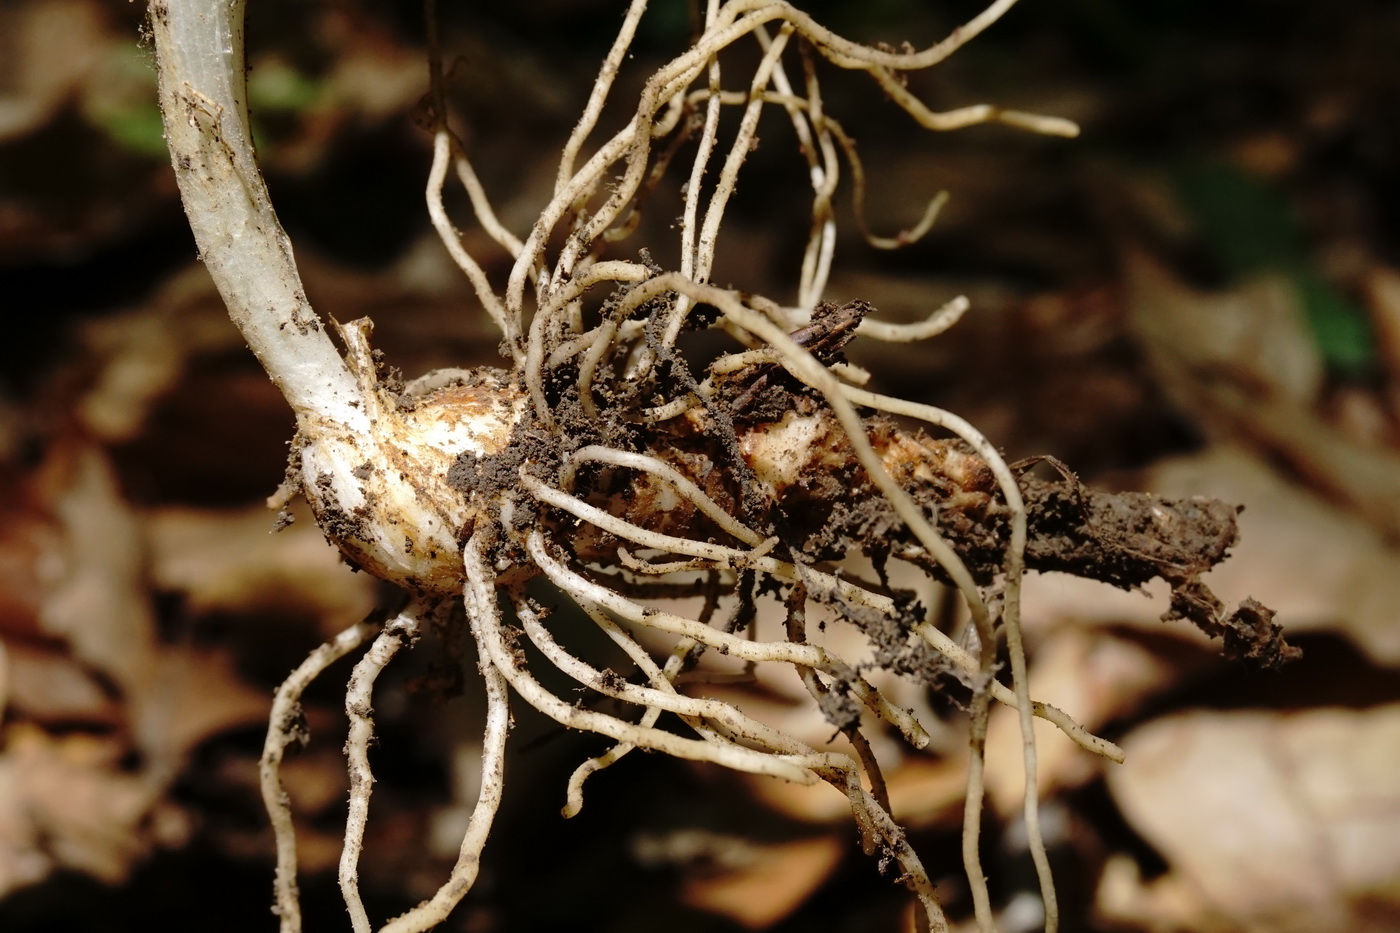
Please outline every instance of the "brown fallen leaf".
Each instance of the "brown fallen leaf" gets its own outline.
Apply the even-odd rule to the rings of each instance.
[[[1030,671],[1030,690],[1032,697],[1060,708],[1092,732],[1109,720],[1129,713],[1146,697],[1175,682],[1180,670],[1171,660],[1139,643],[1081,627],[1063,625],[1052,631],[1038,651]],[[1000,706],[992,711],[988,729],[986,785],[991,804],[1005,817],[1020,811],[1025,784],[1019,717],[1014,709]],[[1112,766],[1081,749],[1046,721],[1036,719],[1036,734],[1038,789],[1042,798],[1083,783]]]
[[[127,705],[133,739],[146,758],[148,771],[174,778],[191,753],[201,743],[226,730],[265,722],[272,700],[264,691],[252,687],[237,674],[228,653],[185,648],[163,650],[151,678],[128,696]]]
[[[7,726],[5,750],[0,755],[0,894],[40,881],[56,869],[83,872],[108,883],[118,883],[156,847],[180,845],[189,833],[188,821],[175,806],[163,800],[164,785],[143,774],[128,773],[119,766],[125,743],[81,734],[54,737],[29,724],[17,723]]]
[[[1121,860],[1106,874],[1099,890],[1098,909],[1107,920],[1149,930],[1248,930],[1260,933],[1352,933],[1393,928],[1366,919],[1400,911],[1400,711],[1400,704],[1366,710],[1324,709],[1288,714],[1265,712],[1194,712],[1150,722],[1125,739],[1126,763],[1107,772],[1108,787],[1127,820],[1164,858],[1169,868],[1163,877],[1145,882]]]
[[[760,845],[742,842],[742,852],[729,866],[713,873],[697,874],[687,879],[682,887],[681,899],[687,906],[726,917],[749,930],[767,929],[793,912],[825,882],[839,863],[843,847],[842,839],[834,834],[825,834],[776,844]]]
[[[39,610],[40,628],[47,637],[65,640],[78,660],[107,676],[124,692],[137,689],[149,679],[156,662],[156,632],[144,576],[140,524],[122,495],[109,462],[101,450],[76,440],[55,445],[38,479],[41,499],[55,517],[55,532],[46,551],[36,556],[36,575],[43,594]]]
[[[1377,351],[1387,378],[1387,393],[1391,416],[1400,421],[1400,271],[1390,267],[1379,266],[1372,270],[1367,279],[1366,288]]]
[[[0,58],[6,62],[5,82],[0,97],[0,141],[6,141],[32,131],[57,115],[69,96],[78,89],[98,60],[105,46],[112,40],[100,4],[86,0],[50,0],[44,3],[8,4],[0,12]]]
[[[120,724],[124,715],[116,698],[108,692],[90,670],[63,651],[52,646],[7,639],[0,642],[5,647],[8,660],[6,673],[8,680],[4,697],[8,709],[38,723],[63,725],[77,723],[114,727]]]
[[[1314,487],[1341,501],[1390,540],[1400,540],[1400,452],[1356,440],[1323,418],[1316,406],[1321,370],[1315,343],[1307,333],[1296,288],[1278,279],[1264,279],[1227,293],[1202,293],[1187,286],[1154,259],[1141,252],[1129,252],[1125,261],[1125,287],[1132,325],[1162,385],[1177,407],[1219,438],[1252,445],[1285,464]]]
[[[1386,541],[1369,522],[1336,508],[1332,503],[1285,479],[1254,456],[1222,446],[1207,456],[1166,462],[1153,470],[1152,481],[1172,491],[1188,487],[1198,494],[1217,496],[1246,506],[1239,519],[1241,540],[1232,557],[1210,574],[1210,583],[1224,599],[1241,599],[1249,595],[1267,595],[1269,602],[1282,608],[1279,618],[1289,632],[1329,630],[1348,638],[1377,663],[1389,667],[1400,663],[1400,548]]]
[[[318,620],[318,629],[327,637],[364,617],[374,607],[377,593],[374,579],[351,571],[313,522],[305,505],[299,500],[288,509],[294,523],[274,534],[277,516],[260,504],[237,510],[222,510],[168,507],[150,511],[145,524],[152,582],[156,589],[181,594],[187,611],[195,615],[218,613],[304,615]]]

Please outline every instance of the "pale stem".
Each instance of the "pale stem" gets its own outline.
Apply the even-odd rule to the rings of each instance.
[[[293,257],[290,241],[277,219],[256,161],[247,114],[242,0],[155,0],[149,10],[158,63],[159,93],[165,133],[181,195],[199,251],[235,325],[299,417],[334,422],[367,433],[370,420],[360,406],[361,392],[306,298]]]

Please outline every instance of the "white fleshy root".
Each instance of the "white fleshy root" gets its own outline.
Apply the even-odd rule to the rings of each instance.
[[[632,0],[579,121],[561,155],[550,199],[527,235],[518,238],[497,219],[462,143],[448,127],[436,30],[429,30],[435,131],[425,200],[433,227],[500,332],[514,370],[430,373],[402,394],[389,393],[379,379],[366,320],[341,326],[343,356],[305,300],[288,241],[269,203],[249,139],[243,75],[242,0],[154,0],[151,9],[166,130],[180,188],[200,250],[235,322],[298,416],[295,477],[327,535],[355,565],[410,592],[409,608],[385,626],[355,668],[346,691],[351,792],[339,881],[356,933],[375,929],[358,892],[358,871],[373,781],[369,758],[374,680],[438,605],[462,598],[487,696],[482,788],[450,877],[433,897],[379,929],[418,933],[442,922],[473,884],[503,789],[508,689],[559,724],[611,737],[616,745],[578,768],[566,788],[565,816],[580,811],[584,779],[638,748],[801,783],[828,782],[845,794],[866,847],[892,855],[932,930],[948,929],[927,873],[891,816],[884,778],[858,711],[839,720],[855,756],[813,748],[729,703],[681,692],[680,679],[707,649],[756,665],[791,667],[821,710],[851,702],[920,749],[930,738],[913,714],[892,705],[849,661],[806,639],[808,596],[852,615],[893,616],[897,601],[879,588],[819,569],[744,503],[731,502],[664,449],[673,433],[728,423],[716,413],[726,386],[747,373],[786,373],[820,397],[821,415],[791,413],[741,435],[729,424],[725,455],[747,493],[774,499],[803,482],[806,470],[857,465],[908,533],[921,565],[935,564],[966,601],[981,645],[975,657],[927,622],[911,627],[973,686],[964,854],[979,929],[993,930],[991,897],[978,858],[987,711],[993,699],[1018,709],[1026,774],[1025,821],[1051,933],[1059,916],[1038,820],[1033,715],[1049,720],[1087,751],[1121,761],[1121,751],[1030,696],[1018,614],[1027,517],[1015,479],[993,446],[962,418],[858,388],[869,374],[820,361],[797,335],[817,321],[837,242],[834,203],[844,158],[852,179],[858,223],[870,246],[892,249],[924,235],[947,199],[935,193],[911,229],[877,237],[864,227],[865,171],[851,138],[825,110],[818,64],[867,73],[917,125],[940,132],[990,120],[1063,137],[1078,131],[1066,121],[979,104],[935,114],[903,86],[902,73],[935,65],[999,18],[1015,0],[997,0],[951,36],[920,51],[893,51],[846,41],[783,0],[708,0],[694,45],[652,75],[625,125],[588,151],[647,4]],[[800,143],[812,193],[807,239],[790,306],[710,284],[719,236],[764,107],[782,107]],[[996,479],[1010,530],[998,597],[992,600],[874,445],[858,407],[917,418],[951,431],[969,444]],[[285,747],[301,736],[297,699],[326,666],[368,641],[375,627],[362,623],[322,646],[279,689],[262,764],[262,787],[278,843],[276,895],[283,933],[300,931],[293,821],[278,775]],[[682,201],[679,272],[660,272],[650,263],[604,258],[603,249],[637,230],[640,208],[684,143],[699,136]],[[641,674],[640,684],[575,655],[521,588],[529,576],[544,576],[622,651]],[[703,307],[740,348],[624,411],[615,402],[630,387],[685,366],[677,344]],[[634,718],[601,713],[556,697],[533,675],[501,610],[504,593],[534,650],[580,685],[633,708]],[[453,171],[488,237],[514,260],[500,291],[465,245],[442,201]],[[904,326],[863,319],[859,333],[892,343],[928,338],[953,325],[969,305],[957,297],[922,321]],[[786,638],[764,641],[745,633],[761,581],[787,598]],[[566,437],[567,418],[600,424],[621,418],[648,443],[625,445]],[[680,595],[698,573],[707,580],[705,610],[696,618],[654,607],[640,594]],[[720,53],[748,39],[757,44],[758,63],[736,91],[724,90]],[[651,512],[590,494],[589,481],[600,470],[628,476]],[[480,487],[448,480],[454,469],[472,463],[491,467]],[[556,440],[558,449],[537,455],[509,445],[529,434]],[[664,664],[643,649],[641,633],[669,639]],[[994,678],[1003,638],[1012,675],[1009,689]],[[724,626],[712,622],[722,596],[736,605]],[[658,726],[662,711],[675,713],[687,734]],[[586,301],[594,290],[610,293],[600,313]],[[726,141],[723,108],[741,110]],[[787,74],[794,48],[801,59],[800,81]],[[560,410],[560,393],[576,400],[576,414]]]
[[[280,769],[288,745],[307,739],[300,704],[302,695],[312,682],[332,664],[364,643],[378,627],[362,621],[350,627],[316,649],[284,681],[277,690],[269,719],[269,728],[260,762],[260,780],[262,796],[274,831],[276,843],[275,910],[280,919],[280,933],[300,933],[302,926],[298,891],[296,837],[289,800],[281,782]]]

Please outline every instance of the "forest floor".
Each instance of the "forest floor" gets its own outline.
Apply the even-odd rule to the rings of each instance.
[[[1273,672],[1240,666],[1194,628],[1163,624],[1166,588],[1130,592],[1049,573],[1026,581],[1032,693],[1125,747],[1125,765],[1095,761],[1048,729],[1040,733],[1044,815],[1068,930],[1384,931],[1400,926],[1400,364],[1400,15],[1382,2],[1234,3],[1060,4],[1027,2],[960,55],[911,84],[937,107],[986,101],[1077,120],[1084,136],[1071,142],[991,127],[927,136],[858,75],[827,80],[827,107],[861,143],[875,230],[907,226],[939,189],[952,197],[932,234],[900,252],[875,253],[853,235],[840,241],[829,298],[868,301],[888,320],[917,320],[960,293],[973,308],[954,329],[925,344],[845,348],[885,391],[959,412],[1014,459],[1051,455],[1095,487],[1242,504],[1239,545],[1206,581],[1231,606],[1251,596],[1271,606],[1304,657]],[[281,482],[293,417],[232,328],[194,252],[160,136],[150,49],[137,44],[141,8],[115,0],[15,0],[0,11],[0,287],[9,332],[0,359],[0,929],[270,931],[272,841],[258,795],[257,764],[272,690],[309,650],[392,596],[342,563],[303,510],[278,534],[264,501]],[[858,931],[894,928],[904,892],[862,855],[842,795],[640,754],[595,779],[581,816],[559,817],[568,772],[604,745],[518,709],[510,785],[477,886],[448,927],[465,931]],[[422,192],[432,139],[413,120],[426,75],[418,5],[359,1],[253,8],[251,98],[273,200],[295,244],[312,304],[343,322],[370,315],[387,362],[405,373],[493,363],[498,339],[429,228]],[[463,59],[453,78],[455,116],[505,225],[523,232],[548,194],[557,155],[620,16],[613,3],[530,0],[492,12],[443,10],[445,44]],[[450,863],[475,794],[480,691],[418,650],[379,686],[378,788],[360,877],[372,915],[390,916],[432,892]],[[890,795],[955,919],[971,914],[958,851],[966,744],[950,700],[892,682],[895,698],[945,728],[925,753],[892,750]],[[713,279],[784,299],[808,230],[772,217],[804,217],[807,181],[776,118],[746,168]],[[306,697],[311,745],[285,766],[300,824],[308,931],[344,928],[334,876],[346,790],[339,669]],[[1032,929],[1035,883],[1018,821],[1021,782],[1015,715],[1000,710],[992,728],[985,856],[1004,931]],[[912,0],[891,0],[857,16],[830,3],[801,4],[838,29],[865,38],[937,37],[952,26]],[[791,684],[759,682],[739,689],[775,723],[796,707]],[[673,52],[687,21],[661,15],[644,40]],[[664,202],[634,243],[667,243]],[[484,233],[463,230],[477,255],[492,254]]]

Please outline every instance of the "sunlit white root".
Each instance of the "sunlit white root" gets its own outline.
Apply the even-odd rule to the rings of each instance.
[[[374,780],[368,753],[375,740],[371,693],[380,673],[404,645],[417,640],[428,617],[442,607],[416,601],[383,626],[360,622],[317,648],[279,687],[261,762],[261,787],[277,841],[276,906],[281,933],[300,933],[302,926],[297,881],[295,831],[289,802],[280,782],[280,767],[287,745],[307,738],[299,707],[301,694],[329,666],[363,644],[375,631],[379,633],[364,656],[356,663],[346,689],[346,711],[350,726],[345,748],[350,782],[349,806],[338,876],[343,896],[355,933],[375,930],[364,908],[358,885],[358,863],[362,850]],[[451,874],[434,896],[380,927],[380,933],[422,933],[442,923],[471,887],[478,873],[480,858],[503,793],[505,743],[510,724],[506,682],[488,661],[478,664],[486,688],[487,710],[483,744],[481,788]]]
[[[892,707],[849,663],[804,640],[805,595],[856,611],[892,614],[892,598],[815,568],[742,509],[722,504],[665,458],[667,421],[730,417],[716,404],[727,379],[774,364],[820,395],[854,460],[909,532],[923,567],[934,563],[964,598],[979,636],[980,654],[974,658],[926,622],[914,629],[966,676],[974,693],[964,856],[980,928],[991,929],[991,903],[977,856],[986,714],[992,699],[1017,707],[1024,741],[1025,820],[1052,932],[1058,915],[1037,817],[1033,715],[1047,718],[1082,746],[1112,758],[1121,754],[1059,712],[1030,700],[1018,619],[1027,519],[1016,483],[994,448],[969,425],[947,413],[865,392],[853,367],[820,361],[793,333],[816,320],[835,254],[835,198],[844,158],[852,177],[859,223],[870,245],[888,249],[918,238],[932,225],[946,197],[933,196],[912,228],[881,238],[864,227],[864,167],[849,136],[825,111],[818,64],[865,72],[920,126],[941,131],[993,120],[1044,133],[1074,135],[1068,122],[981,105],[936,114],[906,90],[901,74],[935,65],[999,18],[1015,0],[997,0],[947,39],[915,52],[848,42],[782,0],[708,0],[696,43],[649,78],[626,125],[586,152],[648,4],[633,0],[559,164],[552,196],[523,240],[499,223],[464,148],[448,127],[436,31],[430,31],[432,95],[437,121],[426,198],[433,227],[501,333],[512,372],[481,371],[416,383],[402,396],[382,386],[362,322],[341,329],[347,353],[337,351],[307,301],[254,160],[244,98],[241,3],[154,0],[152,10],[167,138],[199,246],[238,326],[298,415],[294,471],[326,534],[357,566],[403,587],[419,601],[386,628],[357,666],[346,693],[352,801],[339,877],[355,931],[370,930],[355,880],[373,778],[368,766],[373,681],[434,602],[462,592],[489,698],[482,788],[453,876],[434,897],[384,928],[415,933],[440,922],[469,888],[500,797],[507,687],[565,726],[599,732],[619,744],[574,775],[565,812],[577,812],[584,777],[636,747],[807,783],[823,778],[845,792],[868,848],[885,847],[901,865],[933,928],[946,928],[926,874],[889,814],[878,762],[857,727],[846,730],[857,758],[812,749],[724,703],[682,695],[674,684],[689,659],[709,647],[748,662],[790,665],[822,708],[848,695],[919,747],[928,736],[910,713]],[[800,143],[812,193],[805,248],[791,305],[711,285],[719,234],[765,106],[782,107]],[[965,439],[996,477],[1011,531],[996,598],[992,599],[874,447],[857,406],[927,420]],[[627,581],[642,578],[658,593],[675,573],[696,570],[750,581],[772,577],[792,593],[786,641],[756,642],[710,624],[716,596],[699,619],[661,611],[633,599]],[[284,748],[299,735],[292,712],[306,683],[372,633],[358,626],[319,649],[281,688],[263,761],[263,787],[279,844],[277,895],[284,933],[299,928],[291,818],[276,775]],[[605,259],[602,251],[639,228],[639,214],[672,160],[698,134],[681,216],[679,272],[659,273],[652,262]],[[518,581],[541,572],[626,653],[645,678],[637,685],[571,655],[544,625]],[[650,528],[648,516],[619,517],[574,487],[584,467],[632,472],[694,514],[697,526]],[[528,670],[499,607],[508,595],[526,635],[546,659],[584,685],[638,708],[636,722],[580,708],[549,694]],[[482,227],[514,263],[502,293],[466,248],[442,202],[453,169]],[[559,440],[557,462],[494,464],[490,487],[465,489],[448,478],[465,456],[482,460],[506,454],[519,429]],[[741,348],[691,377],[677,346],[701,307]],[[860,321],[859,333],[889,342],[922,339],[950,326],[968,305],[957,299],[913,326]],[[560,392],[586,420],[627,424],[640,444],[595,440],[567,450]],[[724,89],[721,54],[752,39],[758,63],[732,91]],[[678,641],[664,666],[649,658],[632,632],[665,631]],[[760,473],[763,463],[741,462],[732,425],[729,446],[710,465]],[[539,516],[557,509],[576,519],[577,541]],[[490,552],[500,545],[528,558],[527,566],[497,567]],[[656,728],[662,710],[675,713],[696,738]],[[994,678],[1002,638],[1010,665],[1010,689]],[[644,402],[618,406],[630,387],[648,387]],[[610,535],[635,550],[588,548]],[[794,53],[800,58],[801,80],[787,74]],[[727,132],[723,107],[741,110]],[[729,544],[703,539],[711,524]]]
[[[773,2],[710,3],[702,32],[691,49],[660,70],[648,84],[635,115],[625,128],[608,140],[582,168],[572,169],[581,144],[571,141],[569,155],[561,163],[553,201],[545,209],[520,254],[507,289],[506,304],[513,314],[521,305],[524,284],[543,268],[543,254],[549,235],[563,217],[615,176],[617,163],[624,163],[622,175],[604,204],[585,219],[549,279],[566,281],[591,247],[628,214],[630,201],[645,183],[652,138],[668,135],[677,124],[688,86],[705,75],[712,101],[707,107],[699,154],[693,167],[682,224],[682,274],[705,282],[720,223],[752,136],[751,115],[771,79],[775,93],[792,99],[792,88],[777,61],[790,38],[801,37],[807,47],[839,67],[867,71],[878,79],[885,73],[932,67],[997,19],[1012,3],[1000,0],[943,42],[917,53],[886,52],[844,40],[788,4]],[[717,53],[749,35],[759,38],[764,54],[743,104],[746,111],[702,217],[699,184],[714,147],[719,81]],[[989,120],[1005,120],[1035,131],[1071,135],[1075,129],[1066,121],[1011,114],[992,107],[965,108],[947,120],[928,119],[907,94],[896,101],[929,128],[949,129]],[[809,161],[822,152],[813,172],[816,255],[820,255],[829,236],[821,216],[833,172],[832,132],[819,118],[798,129],[799,139],[815,141]],[[625,27],[609,58],[579,133],[590,131],[616,70],[615,54],[631,41],[631,32]],[[819,294],[818,261],[809,260],[802,290],[808,297]],[[807,106],[820,114],[820,100],[809,72]],[[770,40],[765,26],[778,23],[778,35]],[[634,3],[627,22],[642,6]],[[795,122],[805,119],[790,109]]]
[[[301,697],[312,682],[332,664],[357,648],[377,630],[378,625],[360,621],[317,648],[280,685],[275,695],[269,720],[269,727],[260,762],[260,784],[264,805],[269,815],[276,841],[275,910],[280,919],[280,933],[300,933],[302,925],[297,880],[296,836],[289,800],[281,782],[280,769],[287,745],[305,742],[307,737],[300,707]]]
[[[1031,700],[1032,714],[1052,724],[1083,749],[1107,760],[1117,763],[1124,762],[1124,752],[1115,743],[1091,733],[1062,710],[1049,704]],[[977,675],[980,662],[940,630],[927,622],[916,627],[916,633],[967,675]],[[1011,689],[997,681],[993,681],[986,687],[990,698],[1010,707],[1017,707],[1018,701]]]
[[[749,551],[651,531],[611,515],[603,510],[548,485],[528,474],[521,473],[521,484],[540,501],[568,512],[609,532],[648,548],[690,555],[724,568],[752,568],[786,581],[797,581],[799,572],[795,564],[766,556],[757,548]],[[827,584],[844,599],[883,612],[891,612],[894,603],[888,598],[828,574],[806,568],[802,571]]]
[[[659,667],[639,644],[617,626],[595,604],[580,602],[587,615],[622,647],[633,661],[647,676],[654,688],[673,690],[676,677],[685,658],[696,644],[688,639],[681,639],[663,666]],[[603,754],[586,760],[571,774],[566,787],[566,801],[560,812],[566,818],[572,818],[581,812],[583,805],[583,785],[589,776],[611,766],[637,748],[634,743],[620,742]],[[652,727],[662,712],[659,707],[645,709],[638,721],[641,726]]]
[[[345,707],[349,728],[345,749],[349,782],[349,806],[345,826],[344,842],[338,866],[338,881],[355,933],[368,933],[372,928],[359,893],[358,869],[374,780],[369,758],[369,750],[374,734],[372,699],[373,687],[387,664],[406,643],[411,644],[419,638],[426,607],[414,602],[386,624],[369,649],[353,668],[345,693]]]
[[[918,418],[953,432],[974,448],[994,474],[1011,515],[1011,534],[1006,556],[1001,629],[1005,637],[1011,665],[1013,692],[1021,730],[1025,784],[1023,812],[1029,847],[1037,873],[1044,905],[1046,933],[1054,933],[1058,926],[1058,903],[1039,819],[1033,705],[1030,698],[1025,653],[1020,624],[1021,581],[1025,571],[1024,555],[1027,537],[1027,516],[1021,493],[1013,475],[995,447],[964,419],[940,409],[876,394],[844,385],[841,390],[852,401],[878,410]],[[984,643],[979,675],[986,680],[976,691],[973,710],[972,767],[969,771],[969,816],[965,822],[965,834],[974,818],[980,820],[980,813],[971,814],[974,789],[979,805],[988,700],[983,694],[994,680],[991,669],[995,658],[995,641]],[[993,928],[989,902],[979,904],[978,924],[987,929]],[[975,846],[968,844],[964,855],[975,853]]]
[[[1005,637],[1012,670],[1011,696],[997,696],[1019,709],[1027,785],[1025,816],[1029,845],[1041,882],[1048,930],[1056,929],[1058,910],[1039,823],[1035,786],[1035,753],[1032,717],[1038,714],[1061,725],[1084,746],[1114,757],[1117,749],[1085,733],[1059,712],[1030,701],[1026,688],[1025,656],[1019,629],[1019,584],[1024,571],[1026,516],[1017,483],[993,446],[964,420],[943,411],[881,396],[839,382],[783,329],[744,303],[734,293],[701,285],[674,275],[659,275],[633,288],[620,303],[620,308],[639,307],[653,296],[672,292],[718,308],[729,322],[762,342],[764,357],[775,360],[802,382],[821,391],[843,429],[856,457],[928,555],[938,562],[967,599],[984,650],[976,668],[972,751],[965,827],[969,838],[965,849],[980,925],[991,928],[990,902],[977,858],[983,764],[981,760],[988,691],[1007,692],[993,679],[998,640]],[[922,511],[887,471],[865,436],[866,428],[851,404],[918,418],[956,433],[975,450],[996,478],[1010,516],[1010,534],[1000,612],[995,620],[961,560],[942,540]],[[724,561],[721,566],[767,569],[740,550],[679,539],[642,529],[522,473],[522,484],[538,498],[637,544],[702,560]],[[666,474],[666,467],[640,458],[606,455],[596,459],[645,471],[664,480],[701,512],[711,514],[716,507],[693,486]],[[547,557],[533,553],[536,563],[568,592],[563,573],[549,569]],[[740,540],[752,542],[758,538],[750,529],[720,523]],[[748,359],[727,363],[722,359],[711,371],[755,365]],[[959,651],[953,658],[962,668],[967,655]],[[800,574],[796,565],[784,576],[791,581]],[[934,647],[941,647],[937,638],[929,638]]]
[[[519,655],[504,637],[486,553],[492,533],[478,530],[466,547],[468,585],[476,595],[469,603],[478,611],[474,624],[482,626],[486,651],[496,664],[512,670],[506,677],[527,702],[565,726],[589,729],[617,739],[625,746],[645,748],[696,761],[721,764],[740,770],[809,783],[819,776],[846,792],[863,836],[871,849],[882,846],[902,866],[904,883],[912,889],[925,909],[930,930],[948,929],[926,871],[883,804],[860,785],[861,767],[846,755],[818,751],[798,740],[749,718],[727,703],[685,697],[676,692],[670,677],[587,599],[587,595],[604,596],[604,604],[630,621],[670,632],[704,630],[738,657],[758,661],[776,660],[792,664],[796,655],[826,670],[843,669],[818,648],[788,643],[751,642],[701,625],[695,621],[651,610],[587,581],[550,557],[540,532],[531,532],[529,543],[532,558],[557,574],[554,581],[589,611],[589,615],[617,640],[642,669],[652,687],[630,685],[614,674],[595,670],[560,647],[544,627],[532,602],[520,592],[513,597],[516,613],[529,637],[551,661],[584,685],[651,710],[658,708],[675,712],[701,736],[691,741],[652,728],[649,722],[631,723],[573,707],[547,693],[524,669]],[[732,649],[748,645],[747,655]]]
[[[783,641],[763,642],[710,627],[690,618],[644,606],[613,590],[589,580],[550,553],[541,533],[533,532],[526,543],[531,557],[557,587],[578,601],[608,609],[630,623],[659,630],[717,650],[724,655],[751,663],[777,662],[819,671],[845,684],[871,711],[895,728],[916,748],[926,747],[929,741],[928,733],[910,713],[889,703],[847,663],[833,656],[820,646]]]
[[[447,129],[439,129],[434,138],[433,159],[429,175],[427,202],[430,220],[453,260],[467,277],[484,309],[506,337],[506,344],[518,355],[518,322],[506,314],[504,307],[494,292],[480,264],[467,252],[449,218],[442,201],[442,191],[448,167],[453,160],[453,141]],[[468,160],[461,154],[456,159],[460,177],[480,220],[494,233],[498,243],[516,255],[522,245],[500,226],[488,204]]]
[[[488,658],[478,620],[484,610],[474,601],[482,597],[469,586],[464,594],[467,620],[478,651],[478,668],[485,686],[487,709],[482,749],[480,789],[454,865],[448,879],[432,897],[384,925],[379,933],[421,933],[442,923],[472,887],[479,872],[481,855],[490,833],[505,788],[505,745],[511,722],[506,679]],[[494,600],[494,592],[487,595]]]
[[[1026,731],[1034,714],[1055,723],[1084,748],[1119,761],[1122,753],[1110,743],[1089,734],[1061,712],[1024,696],[1024,656],[1018,668],[1013,660],[1013,679],[1020,689],[1008,690],[992,678],[996,635],[984,636],[982,644],[990,647],[979,662],[937,630],[925,624],[919,633],[960,668],[975,674],[972,751],[965,824],[965,852],[980,924],[992,926],[990,901],[977,852],[981,813],[983,761],[987,701],[993,698],[1018,708]],[[531,535],[527,547],[533,561],[561,589],[587,608],[590,602],[608,608],[633,624],[657,628],[713,646],[744,660],[782,660],[802,670],[834,670],[831,660],[812,646],[784,643],[758,643],[720,633],[685,618],[641,606],[582,576],[551,555],[538,532]],[[678,539],[651,532],[603,512],[525,475],[521,483],[538,498],[606,528],[612,534],[640,545],[720,561],[726,566],[745,566],[746,553],[740,550]],[[1013,524],[1013,546],[1019,556],[1025,543],[1024,507],[1009,471],[985,439],[961,419],[925,406],[900,406],[897,402],[863,392],[857,399],[863,404],[917,416],[955,431],[988,459],[1020,521]],[[1040,834],[1034,796],[1025,803],[1032,850],[1044,872],[1046,915],[1053,929],[1057,911]],[[999,625],[1007,634],[1013,659],[1020,650],[1015,586],[1008,582]],[[570,786],[570,800],[565,813],[577,812],[583,777],[627,752],[621,747],[579,770]],[[622,457],[606,457],[607,461],[665,475],[654,464]],[[1027,774],[1035,775],[1034,745],[1028,741],[1025,746]],[[700,492],[674,484],[684,497],[699,498]],[[786,578],[801,578],[808,568],[793,566]],[[866,771],[874,786],[879,771],[867,762]],[[1008,580],[1019,580],[1020,563],[1011,563],[1016,575]],[[815,694],[824,689],[806,677]]]
[[[1013,3],[1000,0],[944,41],[919,52],[891,52],[850,42],[832,33],[790,4],[768,0],[736,0],[707,3],[702,31],[688,51],[663,67],[648,81],[632,119],[577,168],[579,156],[602,111],[647,3],[634,0],[596,81],[584,113],[560,158],[553,196],[523,243],[501,229],[464,155],[440,131],[427,196],[436,229],[505,335],[510,352],[519,363],[518,335],[526,332],[525,284],[535,283],[536,310],[528,328],[527,371],[536,370],[543,348],[579,319],[573,283],[588,273],[601,247],[635,230],[639,204],[656,185],[675,150],[674,145],[699,130],[698,146],[685,187],[680,227],[680,276],[702,284],[708,281],[724,216],[737,186],[739,171],[754,141],[758,114],[765,104],[784,107],[798,137],[812,183],[811,235],[803,260],[793,321],[809,315],[821,296],[832,260],[835,237],[832,202],[840,174],[839,155],[851,164],[863,230],[864,171],[852,142],[837,122],[825,114],[813,60],[817,55],[840,67],[867,72],[880,83],[899,86],[892,99],[926,129],[948,130],[988,121],[1006,122],[1036,132],[1073,136],[1077,131],[1071,122],[979,105],[944,115],[932,113],[892,76],[936,65],[1002,15]],[[442,207],[442,182],[453,161],[484,229],[515,259],[503,303],[484,286],[480,264],[465,252]],[[719,53],[752,35],[763,51],[745,92],[722,90]],[[744,109],[713,182],[705,182],[711,161],[719,148],[719,113],[725,105]],[[917,239],[931,226],[945,198],[935,196],[914,228],[892,237],[867,236],[872,245],[890,249]],[[672,347],[695,298],[682,291],[660,339],[663,347]],[[800,93],[789,79],[783,64],[784,50],[799,44],[803,57],[803,86]],[[554,263],[548,263],[545,250],[566,221],[568,238]],[[542,417],[547,409],[539,384],[530,379],[527,387]],[[639,373],[646,372],[656,357],[643,349]],[[697,122],[683,118],[703,104],[705,116]],[[441,92],[435,56],[435,94]],[[873,334],[883,329],[873,321],[867,331]],[[439,96],[439,118],[446,118]]]
[[[755,567],[785,580],[810,579],[836,589],[843,599],[887,612],[893,607],[887,599],[811,569],[764,558],[753,558],[753,553],[647,531],[525,475],[521,483],[542,501],[554,505],[638,545],[676,553],[686,553],[725,567]],[[1014,538],[1023,549],[1023,506],[1008,470],[989,443],[961,419],[940,410],[861,392],[851,392],[855,401],[917,417],[959,432],[992,463],[1003,488],[1013,490],[1008,497],[1021,514],[1021,531]],[[1091,735],[1054,707],[1022,700],[998,682],[990,681],[989,688],[995,699],[1049,720],[1087,750],[1119,762],[1122,754],[1112,743]],[[708,515],[719,507],[692,484],[674,475],[672,469],[653,458],[613,451],[599,454],[599,448],[584,448],[574,456],[639,469],[670,481],[680,495]],[[939,630],[925,624],[919,631],[932,646],[970,674],[977,670],[977,662]],[[559,585],[593,586],[552,560],[548,554],[532,551],[532,558]],[[737,537],[753,539],[756,533],[737,526],[731,530]],[[1015,604],[1004,610],[1004,626],[1015,620]],[[665,569],[679,569],[680,565],[667,565]],[[701,566],[697,563],[686,563],[685,567]]]

